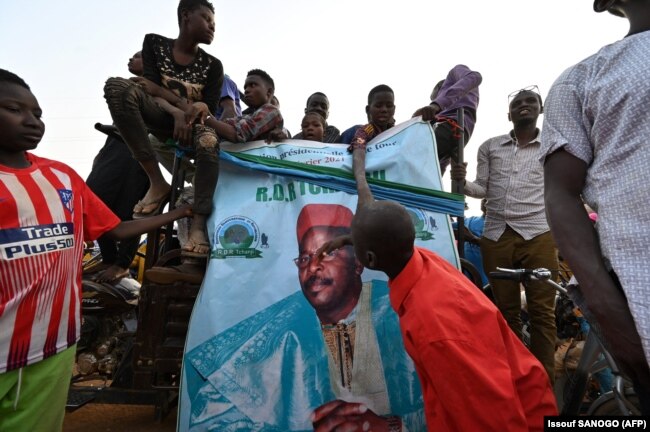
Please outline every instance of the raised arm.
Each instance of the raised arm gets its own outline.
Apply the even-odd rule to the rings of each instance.
[[[374,202],[374,198],[370,189],[367,181],[365,169],[366,147],[365,143],[362,145],[353,144],[353,172],[357,188],[358,200],[356,212],[358,212],[362,207]]]
[[[352,148],[353,152],[353,172],[357,187],[358,199],[356,213],[357,215],[364,207],[375,201],[368,185],[365,173],[365,162],[366,148],[365,141],[362,142],[353,140]],[[351,235],[342,235],[323,244],[316,253],[317,256],[322,256],[342,247],[353,244]]]

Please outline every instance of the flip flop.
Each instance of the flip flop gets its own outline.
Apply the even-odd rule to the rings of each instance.
[[[154,200],[146,202],[139,200],[134,207],[134,211],[132,217],[134,219],[140,219],[160,214],[162,210],[169,200],[171,190],[164,195]],[[151,208],[151,211],[146,212],[143,210]],[[140,211],[136,211],[137,208],[140,208]]]
[[[192,240],[188,240],[188,242],[185,247],[181,249],[181,257],[187,257],[207,259],[211,251],[211,246],[209,242],[196,242]],[[195,252],[194,249],[201,246],[207,247],[208,251],[204,253],[200,252]]]

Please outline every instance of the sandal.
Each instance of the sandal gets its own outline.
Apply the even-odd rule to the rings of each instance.
[[[134,219],[140,219],[160,214],[162,210],[169,200],[170,195],[171,191],[169,191],[164,195],[151,201],[146,202],[142,200],[139,200],[134,207],[134,211],[132,217]]]
[[[209,257],[211,250],[211,246],[209,242],[197,242],[190,239],[187,243],[181,250],[181,257],[189,257],[206,259]],[[197,247],[201,249],[205,248],[208,249],[204,252],[196,252]]]

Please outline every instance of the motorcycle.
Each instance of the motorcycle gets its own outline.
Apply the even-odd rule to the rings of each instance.
[[[130,278],[123,278],[114,284],[104,283],[98,283],[85,277],[82,281],[82,291],[81,310],[82,314],[81,335],[77,347],[76,369],[78,378],[88,380],[93,378],[112,379],[119,364],[125,358],[137,328],[137,309],[140,287],[140,282]]]
[[[137,279],[126,277],[112,283],[95,281],[95,277],[101,266],[101,256],[97,243],[90,243],[86,246],[83,262],[83,270],[81,296],[81,322],[80,339],[77,344],[76,358],[66,407],[68,411],[73,411],[92,401],[99,402],[97,398],[101,392],[109,388],[128,388],[132,381],[131,361],[133,345],[138,323],[137,313],[141,284]]]
[[[163,285],[146,281],[141,285],[133,271],[132,278],[123,278],[113,283],[99,283],[93,279],[101,257],[92,245],[88,245],[84,259],[84,274],[82,280],[81,312],[82,316],[81,335],[77,347],[76,362],[67,401],[66,409],[71,412],[88,403],[154,405],[154,419],[161,422],[177,402],[180,377],[180,367],[189,317],[200,286],[185,282]],[[175,262],[180,257],[180,249],[175,249],[162,256],[157,263],[163,265]]]
[[[81,308],[82,321],[80,339],[77,345],[77,355],[66,407],[67,411],[74,411],[88,403],[154,405],[154,419],[161,422],[177,403],[183,350],[189,319],[200,285],[187,282],[160,284],[145,280],[144,271],[152,266],[176,265],[180,263],[180,250],[173,224],[169,224],[164,230],[158,230],[145,237],[130,268],[131,276],[112,283],[98,283],[93,276],[103,267],[101,253],[96,242],[88,242],[84,251]],[[107,134],[115,133],[114,127],[97,124],[96,129]],[[172,188],[176,191],[176,182],[172,180]]]

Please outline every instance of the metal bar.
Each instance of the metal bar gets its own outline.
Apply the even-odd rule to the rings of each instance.
[[[589,331],[576,370],[569,378],[569,386],[564,399],[564,405],[561,410],[561,415],[578,415],[582,404],[584,395],[586,390],[592,366],[602,351],[599,341],[593,331]]]
[[[464,123],[464,111],[462,107],[457,109],[457,122],[460,128],[457,146],[457,158],[456,162],[460,164],[464,164],[464,148],[465,144]],[[465,241],[464,236],[464,217],[457,217],[457,224],[458,229],[457,240],[457,247],[460,258],[464,258],[464,245]],[[452,179],[452,191],[461,195],[464,195],[464,182],[459,182]]]
[[[176,201],[184,184],[184,177],[182,167],[182,161],[185,156],[185,152],[178,149],[175,152],[172,171],[172,180],[170,197],[169,210],[172,210],[175,206]],[[174,222],[170,222],[165,228],[164,252],[168,252],[172,249],[173,236],[174,232],[173,228]]]

